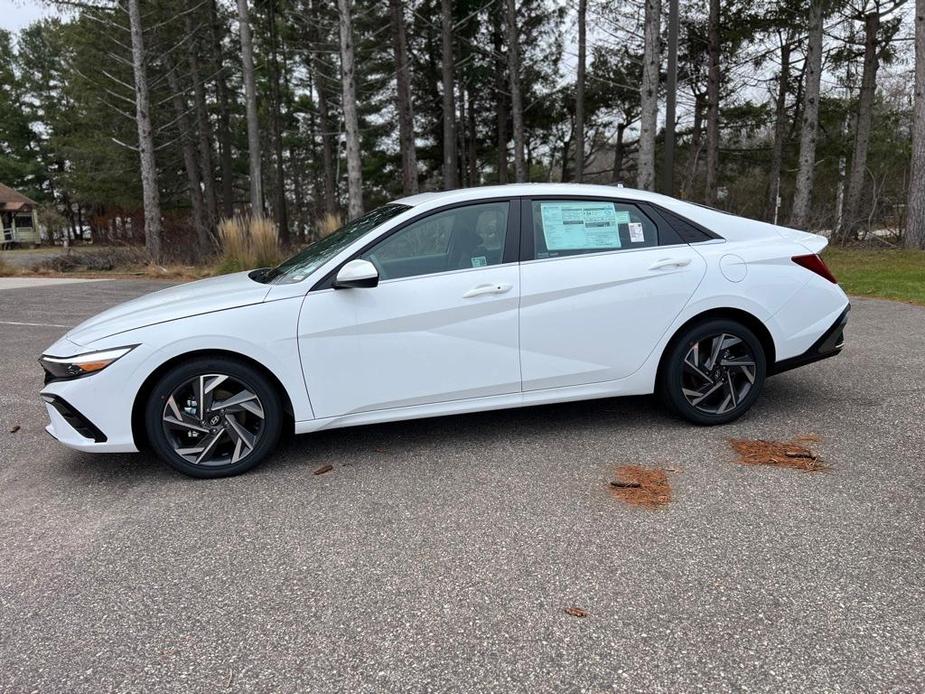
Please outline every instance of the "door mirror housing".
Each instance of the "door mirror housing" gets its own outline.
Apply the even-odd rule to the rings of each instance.
[[[379,274],[376,268],[371,262],[361,259],[355,259],[348,262],[341,267],[337,274],[333,285],[335,289],[357,287],[374,287],[378,285],[379,279]]]

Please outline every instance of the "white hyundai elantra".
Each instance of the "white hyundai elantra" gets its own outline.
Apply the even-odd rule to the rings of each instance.
[[[839,353],[850,302],[817,254],[827,243],[821,236],[753,221],[648,192],[591,185],[525,184],[421,194],[386,205],[352,221],[278,266],[172,287],[112,308],[72,329],[42,355],[50,434],[65,445],[83,451],[132,452],[149,446],[178,471],[203,478],[239,474],[268,457],[284,429],[300,433],[362,424],[594,398],[657,393],[675,413],[697,424],[723,424],[741,416],[756,400],[767,376]]]

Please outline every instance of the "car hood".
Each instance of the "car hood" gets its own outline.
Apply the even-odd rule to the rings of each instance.
[[[66,334],[67,340],[82,346],[112,335],[147,326],[183,318],[262,302],[268,293],[269,287],[250,279],[246,271],[180,285],[146,295],[113,307],[81,323]]]

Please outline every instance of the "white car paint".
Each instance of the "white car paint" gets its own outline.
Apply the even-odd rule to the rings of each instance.
[[[522,184],[416,195],[399,201],[410,208],[349,245],[297,284],[262,285],[242,273],[173,287],[115,307],[77,326],[45,352],[60,357],[137,344],[130,353],[100,372],[72,380],[53,380],[41,393],[63,398],[105,433],[108,441],[99,444],[80,435],[49,405],[49,434],[78,450],[124,452],[137,450],[131,412],[146,380],[162,365],[202,350],[220,350],[245,356],[266,368],[285,390],[297,433],[351,425],[572,400],[653,393],[659,361],[672,336],[687,321],[710,309],[738,309],[760,320],[772,338],[777,362],[804,353],[843,312],[849,300],[838,286],[790,261],[791,256],[817,252],[827,244],[823,237],[733,216],[656,194],[623,188],[566,184]],[[559,195],[650,202],[714,231],[721,240],[510,263],[379,282],[375,288],[309,290],[373,240],[409,220],[447,205],[498,198]]]

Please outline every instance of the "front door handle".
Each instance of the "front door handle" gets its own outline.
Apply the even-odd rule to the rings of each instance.
[[[501,294],[505,293],[511,289],[513,285],[505,283],[480,284],[463,294],[463,298],[471,298],[484,295],[495,294]]]
[[[691,260],[690,258],[662,258],[649,267],[649,270],[657,270],[669,268],[678,268],[686,266],[690,264]]]

